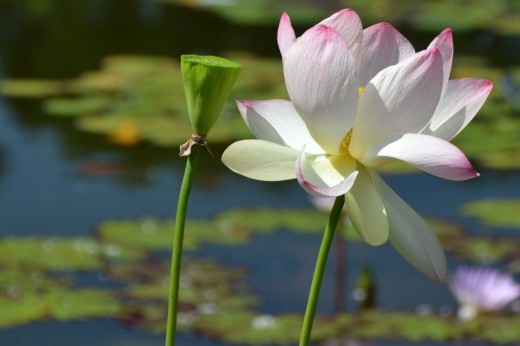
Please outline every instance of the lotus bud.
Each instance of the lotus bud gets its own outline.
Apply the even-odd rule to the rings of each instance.
[[[194,132],[205,137],[214,125],[220,113],[232,87],[236,81],[242,66],[238,63],[224,58],[213,56],[181,55],[181,67],[190,120]]]

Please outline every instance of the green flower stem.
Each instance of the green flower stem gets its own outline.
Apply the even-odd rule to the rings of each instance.
[[[343,194],[336,198],[327,223],[320,248],[311,285],[301,334],[299,346],[308,346],[310,340],[313,322],[315,314],[321,286],[329,252],[343,207],[345,199]]]
[[[187,159],[184,175],[180,189],[176,216],[175,223],[174,236],[172,252],[169,295],[168,317],[166,335],[166,346],[175,346],[175,341],[177,318],[177,313],[179,290],[180,270],[184,231],[187,207],[194,174],[202,148],[196,144]]]

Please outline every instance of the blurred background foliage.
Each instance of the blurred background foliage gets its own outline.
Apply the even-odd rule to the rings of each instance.
[[[212,1],[160,1],[170,7],[147,1],[133,1],[133,7],[114,1],[106,2],[73,0],[68,2],[46,1],[26,1],[11,3],[10,10],[3,13],[5,19],[28,21],[42,32],[23,35],[17,39],[30,40],[18,49],[31,50],[7,56],[4,60],[14,78],[6,78],[0,88],[6,95],[41,99],[44,112],[50,115],[75,118],[74,123],[79,130],[102,135],[110,142],[122,145],[132,145],[145,142],[160,146],[178,146],[189,130],[177,59],[166,57],[188,51],[222,54],[244,64],[243,73],[229,100],[254,97],[258,99],[287,98],[273,30],[282,10],[288,12],[298,32],[336,9],[348,5],[359,12],[366,25],[381,20],[390,22],[406,34],[419,51],[444,27],[453,27],[456,51],[452,78],[476,77],[490,79],[496,87],[474,123],[454,141],[482,167],[503,169],[518,168],[520,164],[520,77],[519,56],[513,52],[520,46],[517,36],[520,32],[520,1],[401,1],[398,6],[387,0],[338,2],[331,1],[325,6],[321,3],[309,1],[230,0]],[[230,100],[221,119],[221,125],[216,127],[211,139],[213,143],[226,143],[250,136]],[[124,18],[125,35],[115,28],[122,24],[102,17],[123,8],[127,15],[114,18]],[[56,54],[67,63],[56,65]],[[52,80],[34,78],[43,75],[54,76]],[[126,55],[105,55],[124,50]],[[99,61],[94,66],[92,56],[99,56]],[[62,28],[73,31],[75,35],[68,35]],[[198,22],[196,29],[188,21]],[[89,72],[73,73],[84,70],[87,65]],[[25,60],[36,55],[40,59]],[[64,75],[69,79],[54,79]],[[213,47],[202,52],[202,47]],[[59,71],[64,65],[68,71]]]
[[[38,129],[51,127],[65,157],[78,166],[73,181],[88,185],[84,176],[111,177],[107,186],[123,181],[130,186],[162,185],[153,173],[162,167],[177,172],[182,165],[175,150],[190,134],[177,57],[184,53],[215,54],[242,62],[244,69],[224,111],[209,140],[217,158],[228,143],[251,135],[238,115],[233,99],[287,98],[276,39],[277,22],[283,10],[290,15],[297,34],[337,10],[349,6],[359,13],[365,26],[381,21],[392,23],[421,51],[445,27],[454,28],[455,60],[451,78],[473,77],[490,79],[496,87],[475,120],[456,139],[456,144],[496,182],[518,173],[520,159],[520,0],[399,1],[383,0],[320,1],[295,0],[0,0],[0,89],[14,115],[15,125],[0,132],[0,177],[12,169],[13,147],[9,147],[11,131],[27,131],[29,139]],[[97,217],[95,231],[71,237],[76,232],[60,224],[60,229],[42,230],[36,220],[26,237],[9,234],[10,229],[0,231],[0,328],[11,328],[35,321],[71,321],[92,318],[116,318],[125,326],[155,333],[163,332],[166,293],[167,253],[169,248],[171,221],[159,218],[172,211],[170,205],[150,217],[114,219],[123,213],[96,197],[88,207],[99,204],[115,215],[108,220]],[[316,242],[326,215],[310,209],[264,207],[272,202],[264,199],[249,208],[229,208],[190,219],[186,241],[181,325],[184,330],[225,342],[260,344],[288,344],[297,341],[301,316],[284,307],[266,303],[265,288],[250,286],[257,274],[241,262],[248,262],[251,248],[264,241],[265,250],[272,251],[272,243],[281,244],[279,237],[288,237],[303,254],[310,249],[299,244],[309,238]],[[325,345],[350,344],[352,338],[414,341],[427,340],[445,341],[460,338],[507,343],[520,341],[520,319],[517,314],[489,315],[465,324],[456,323],[453,311],[431,312],[421,315],[396,309],[407,297],[393,297],[397,303],[384,311],[361,309],[365,302],[334,315],[322,314],[317,321],[314,337]],[[429,220],[449,254],[450,263],[472,263],[499,266],[514,274],[520,272],[519,231],[520,202],[513,186],[504,186],[491,192],[484,181],[482,189],[472,195],[482,199],[460,202],[456,222],[444,219],[442,211],[429,211],[440,217]],[[223,180],[213,177],[223,170],[216,160],[206,160],[200,186],[212,199]],[[358,254],[369,252],[346,222],[340,239]],[[207,255],[215,248],[226,254],[229,264]],[[303,196],[284,189],[286,200],[301,201]],[[394,173],[410,173],[410,169],[398,165],[387,168]],[[11,199],[23,194],[35,199],[38,193],[21,189]],[[368,275],[366,293],[375,288],[375,278]],[[293,284],[304,293],[306,289],[299,281]],[[360,263],[354,254],[346,263]],[[405,264],[400,262],[393,270],[402,271]],[[143,215],[142,208],[127,213]],[[424,186],[427,197],[433,187]],[[150,197],[136,193],[134,199]],[[300,262],[290,271],[298,273]],[[508,196],[492,199],[494,193]],[[374,260],[386,262],[383,254]],[[49,160],[48,165],[64,163]]]

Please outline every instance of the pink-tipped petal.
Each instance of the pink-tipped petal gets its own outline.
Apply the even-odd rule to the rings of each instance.
[[[390,228],[389,239],[393,247],[409,262],[413,265],[421,272],[432,279],[439,282],[444,281],[446,274],[446,262],[444,253],[440,244],[436,236],[420,216],[389,187],[386,184],[375,172],[371,171],[370,175],[374,184],[382,199],[386,209]]]
[[[239,111],[250,130],[257,138],[282,145],[288,146],[299,151],[305,146],[308,153],[317,154],[323,154],[324,152],[312,138],[305,124],[298,114],[290,101],[284,100],[270,100],[262,101],[238,100],[237,104]]]
[[[387,241],[389,234],[389,228],[385,206],[373,184],[370,176],[364,167],[358,167],[359,173],[354,185],[345,195],[347,213],[355,229],[364,241],[371,245],[376,246],[383,244]]]
[[[380,71],[389,66],[394,65],[412,56],[416,52],[408,40],[391,25],[383,22],[374,25],[367,28],[363,31],[363,39],[361,53],[360,85],[364,86]]]
[[[378,152],[378,156],[395,158],[406,162],[426,172],[439,177],[450,180],[464,180],[476,177],[479,175],[474,169],[462,151],[452,144],[442,139],[428,135],[418,134],[406,134],[385,146]]]
[[[332,28],[336,31],[343,37],[356,60],[358,59],[363,37],[363,32],[361,20],[356,12],[350,9],[344,9],[325,19],[319,23]]]
[[[427,49],[437,48],[441,53],[442,58],[443,62],[443,90],[446,88],[451,70],[454,50],[453,44],[452,29],[448,28],[440,33],[430,44]]]
[[[315,156],[309,159],[304,149],[298,155],[295,168],[296,172],[296,177],[301,186],[310,194],[317,197],[322,197],[326,196],[335,197],[346,193],[353,185],[356,179],[358,173],[356,169],[356,162],[353,160],[344,160],[340,161],[333,157],[329,159],[324,156]]]
[[[309,30],[296,41],[286,53],[283,60],[285,80],[290,99],[317,143],[330,154],[339,154],[341,142],[351,127],[355,117],[358,95],[357,74],[355,66],[355,61],[343,38],[332,28],[322,25],[317,25]]]
[[[494,86],[490,81],[480,79],[466,78],[464,79],[458,79],[449,81],[445,92],[428,128],[423,131],[424,134],[429,134],[449,141],[457,135],[473,118],[482,106]]]
[[[261,140],[243,140],[234,143],[225,150],[222,157],[222,162],[231,170],[237,173],[252,179],[264,181],[279,181],[293,179],[295,178],[294,165],[298,155],[298,151],[288,147],[273,143]]]
[[[365,88],[359,100],[358,109],[349,149],[353,156],[367,165],[372,165],[365,157],[373,145],[390,136],[397,136],[407,133],[417,133],[423,130],[429,123],[439,102],[442,89],[442,59],[439,50],[435,48],[431,50],[421,52],[395,65],[391,66],[378,73]]]
[[[284,12],[281,17],[279,24],[277,35],[277,39],[279,48],[282,55],[283,56],[288,49],[292,46],[296,39],[295,33],[290,20],[289,16]]]

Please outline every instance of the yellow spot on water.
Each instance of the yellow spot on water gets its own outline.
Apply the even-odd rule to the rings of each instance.
[[[358,89],[358,96],[361,96],[363,93],[365,88],[363,86],[359,86]]]
[[[112,142],[123,145],[133,145],[137,144],[140,140],[140,134],[135,124],[129,121],[124,121],[117,125],[117,126],[114,130],[109,133],[109,138]]]

